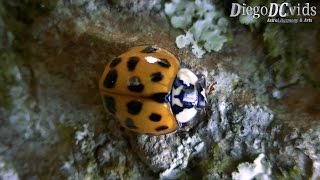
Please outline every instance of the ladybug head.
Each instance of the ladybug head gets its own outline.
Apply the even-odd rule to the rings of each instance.
[[[185,123],[191,120],[197,114],[197,109],[206,107],[205,79],[203,78],[198,79],[198,77],[190,70],[186,68],[181,68],[178,72],[171,91],[170,100],[172,111],[175,116],[177,121],[181,123]]]

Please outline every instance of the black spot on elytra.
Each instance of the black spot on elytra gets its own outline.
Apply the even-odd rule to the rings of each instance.
[[[113,69],[111,69],[106,76],[106,77],[104,81],[104,86],[107,88],[111,88],[115,87],[115,86],[118,76],[117,70]]]
[[[128,85],[128,89],[133,92],[142,92],[144,90],[144,86],[141,82],[140,78],[136,76],[133,76],[129,78]]]
[[[115,114],[116,111],[115,102],[114,98],[110,96],[105,96],[103,97],[104,101],[104,104],[106,108],[110,113]]]
[[[159,49],[157,47],[153,46],[149,46],[147,47],[140,52],[145,53],[153,53],[157,51]]]
[[[135,57],[130,57],[127,63],[128,72],[129,71],[134,71],[134,69],[135,69],[138,62],[139,62],[139,58],[134,56]]]
[[[163,76],[161,72],[155,72],[157,73],[152,73],[151,76],[151,80],[154,82],[158,82],[162,80],[163,78]]]
[[[161,59],[160,57],[159,61],[156,62],[160,65],[160,66],[165,68],[169,68],[171,65],[167,59]]]
[[[136,115],[140,113],[142,108],[142,103],[138,101],[133,100],[128,103],[127,104],[127,109],[128,113],[133,114],[131,115]]]
[[[116,66],[122,61],[120,57],[115,57],[117,58],[113,59],[109,66],[110,68],[114,68]]]
[[[161,119],[162,118],[161,115],[160,115],[156,113],[152,113],[149,117],[150,120],[155,122],[159,122]]]
[[[162,131],[168,129],[168,126],[164,125],[158,127],[154,130],[158,131]]]
[[[150,98],[155,101],[161,103],[167,102],[166,101],[166,97],[168,93],[156,93],[152,95],[151,94]]]
[[[144,88],[144,85],[142,84],[138,84],[140,85],[128,86],[128,89],[133,92],[142,92]]]
[[[127,118],[125,122],[126,127],[132,129],[137,129],[137,127],[134,123],[134,122],[131,118]]]

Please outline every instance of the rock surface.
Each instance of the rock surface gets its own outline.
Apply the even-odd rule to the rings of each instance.
[[[176,38],[181,34],[180,30],[174,29],[166,17],[163,2],[151,1],[78,0],[74,1],[50,0],[45,3],[41,1],[27,3],[18,1],[0,2],[0,127],[0,178],[27,179],[160,179],[196,178],[219,179],[227,179],[245,177],[245,171],[257,178],[272,179],[320,179],[320,95],[318,86],[313,86],[319,79],[305,80],[297,73],[298,81],[293,83],[275,79],[274,73],[264,60],[267,58],[261,36],[250,32],[246,27],[236,23],[229,27],[233,35],[232,44],[223,46],[223,50],[218,53],[208,53],[200,60],[192,54],[192,50],[187,48],[179,49],[175,46]],[[205,76],[209,84],[216,82],[214,90],[208,97],[208,108],[200,112],[189,129],[182,129],[164,136],[150,136],[121,131],[115,119],[104,112],[97,85],[98,79],[107,63],[130,47],[144,44],[156,44],[169,50],[179,58],[183,64],[197,73]],[[306,65],[313,77],[320,77],[318,42],[319,32],[315,30],[300,31],[297,37],[308,47]],[[305,38],[307,34],[312,37]],[[205,1],[194,1],[200,3]]]

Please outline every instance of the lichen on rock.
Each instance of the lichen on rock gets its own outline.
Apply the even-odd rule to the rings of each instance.
[[[193,1],[185,0],[177,0],[170,2],[166,3],[164,11],[169,17],[171,21],[172,26],[180,29],[184,30],[185,34],[180,35],[176,37],[176,43],[178,48],[182,48],[187,47],[191,44],[192,52],[196,57],[200,58],[207,52],[215,51],[220,51],[225,43],[228,41],[228,20],[224,17],[221,9],[211,2],[207,0],[197,0]]]

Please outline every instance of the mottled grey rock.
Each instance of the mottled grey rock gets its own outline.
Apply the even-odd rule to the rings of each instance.
[[[1,122],[0,133],[2,140],[0,144],[0,176],[27,179],[156,179],[188,179],[197,178],[220,179],[232,179],[232,174],[255,169],[254,160],[264,153],[264,160],[259,164],[264,166],[264,171],[257,171],[274,179],[295,179],[319,178],[320,160],[319,143],[319,92],[305,82],[284,82],[274,79],[274,72],[265,63],[266,55],[260,40],[243,27],[232,27],[233,45],[223,48],[223,52],[207,54],[201,61],[192,55],[192,50],[187,48],[178,50],[175,44],[175,39],[181,32],[171,27],[163,8],[163,1],[147,1],[81,0],[71,1],[59,0],[44,2],[33,1],[29,3],[20,1],[0,2],[10,7],[19,7],[25,14],[24,19],[13,11],[4,12],[0,7],[0,14],[9,13],[0,18],[0,118]],[[112,59],[122,53],[130,47],[142,44],[156,44],[169,50],[178,57],[183,65],[206,77],[209,84],[216,82],[214,89],[208,96],[208,107],[199,113],[190,126],[164,136],[150,136],[121,131],[115,118],[106,113],[103,108],[97,84],[105,65]],[[300,42],[313,45],[316,40],[310,41],[315,33],[310,33],[311,38]],[[316,51],[311,49],[312,57],[319,57]],[[294,77],[295,81],[301,77]]]
[[[2,157],[0,157],[1,158],[0,163],[0,179],[7,180],[19,180],[19,177],[16,171],[2,160]]]

